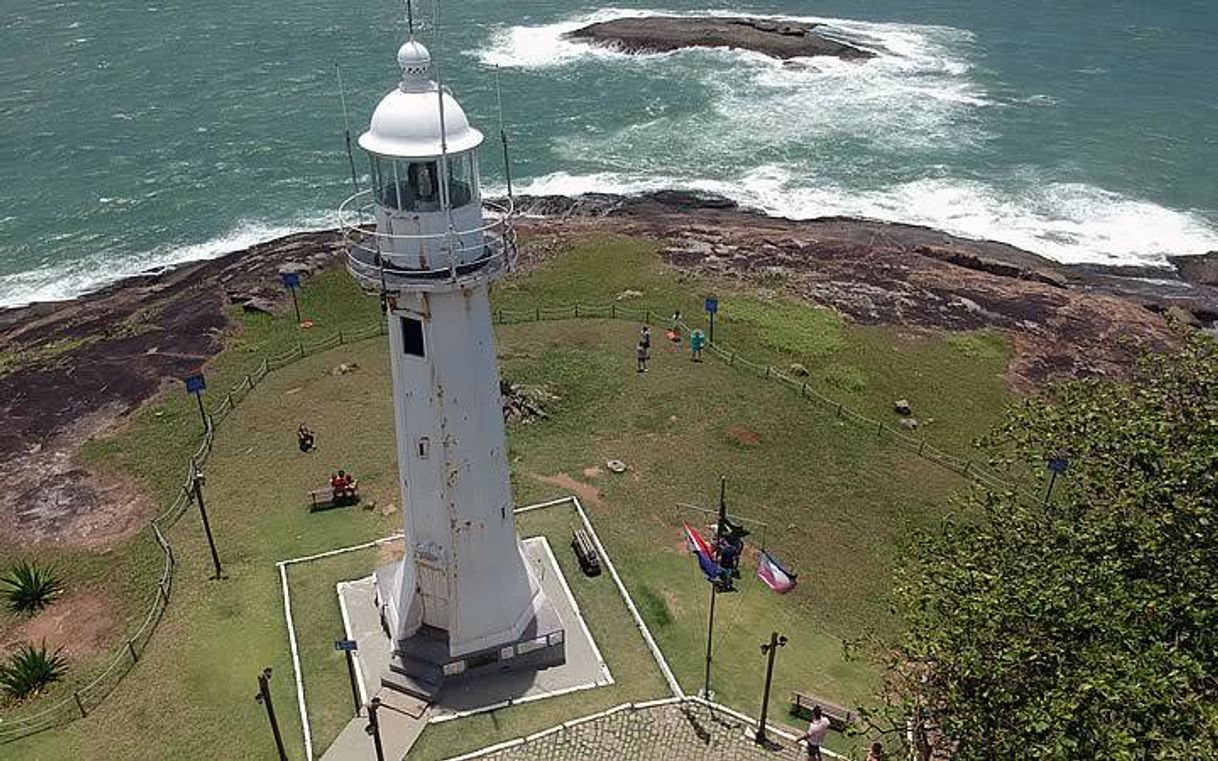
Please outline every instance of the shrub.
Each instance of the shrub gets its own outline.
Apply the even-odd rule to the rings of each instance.
[[[46,686],[60,679],[67,670],[67,662],[60,654],[60,649],[48,653],[45,643],[38,647],[26,642],[16,651],[10,654],[4,663],[0,665],[0,686],[9,697],[16,699],[22,699],[35,694]]]
[[[19,613],[32,614],[47,606],[61,591],[56,574],[53,569],[26,561],[22,561],[12,568],[6,576],[0,580],[0,585],[11,609]]]

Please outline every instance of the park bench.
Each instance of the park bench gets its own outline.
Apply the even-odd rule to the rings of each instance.
[[[855,712],[847,708],[814,695],[793,691],[791,698],[791,714],[802,719],[810,720],[813,706],[820,706],[823,715],[829,718],[831,727],[837,731],[843,731],[858,718]]]
[[[581,568],[587,576],[598,576],[601,572],[598,554],[593,544],[584,529],[578,528],[574,530],[571,544]]]
[[[322,488],[309,491],[310,512],[316,512],[344,506],[357,504],[360,499],[358,491],[358,481],[351,486],[355,494],[337,499],[334,498],[333,489],[329,484]]]

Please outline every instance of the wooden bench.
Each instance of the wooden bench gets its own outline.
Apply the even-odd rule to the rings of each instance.
[[[358,481],[351,486],[355,493],[350,496],[343,497],[336,500],[333,493],[333,488],[329,485],[309,492],[310,512],[316,512],[356,504],[361,500],[358,491]]]
[[[823,715],[829,718],[831,727],[837,731],[843,731],[857,719],[856,712],[848,708],[831,702],[817,696],[795,691],[791,697],[791,714],[802,719],[810,720],[812,715],[812,709],[815,705],[820,707]]]
[[[587,576],[598,576],[601,572],[598,554],[593,544],[584,529],[578,528],[574,530],[571,544],[581,568]]]

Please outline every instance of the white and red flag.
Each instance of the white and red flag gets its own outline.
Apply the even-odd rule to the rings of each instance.
[[[780,594],[784,594],[790,591],[796,586],[797,574],[787,569],[775,558],[766,552],[762,551],[759,557],[757,576],[767,587]]]
[[[706,541],[687,523],[683,523],[686,541],[691,552],[697,556],[700,567],[708,580],[713,581],[718,580],[723,574],[723,569],[716,561],[715,553]]]

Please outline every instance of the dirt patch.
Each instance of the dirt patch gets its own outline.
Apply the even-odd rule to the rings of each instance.
[[[529,474],[539,482],[560,487],[575,493],[580,500],[591,505],[599,507],[603,506],[603,494],[594,486],[580,482],[564,472],[553,476],[541,476],[534,474]]]
[[[760,442],[760,435],[746,426],[740,424],[736,424],[726,428],[726,434],[735,441],[746,446],[757,446]]]
[[[49,651],[61,647],[68,657],[77,659],[105,651],[110,646],[112,636],[116,629],[111,606],[103,596],[92,594],[76,594],[57,601],[33,617],[10,629],[0,641],[0,653],[6,653],[27,642],[39,644],[45,641]]]
[[[153,503],[127,480],[96,472],[82,466],[77,456],[78,445],[113,423],[116,410],[105,408],[77,420],[63,432],[0,465],[0,543],[16,545],[47,545],[92,548],[106,547],[130,537],[144,527],[154,511]]]
[[[400,541],[393,542],[380,545],[378,549],[378,567],[398,562],[404,557],[405,553],[404,543]]]
[[[595,479],[602,475],[604,471],[598,466],[593,466],[582,469],[582,475],[586,478],[590,478]]]

